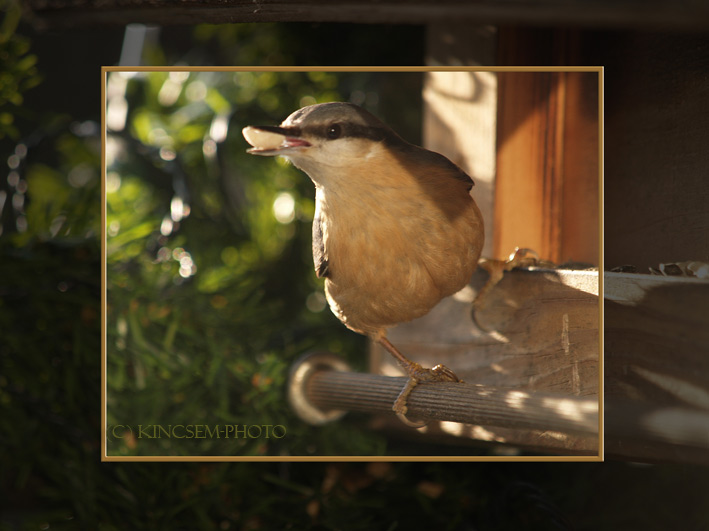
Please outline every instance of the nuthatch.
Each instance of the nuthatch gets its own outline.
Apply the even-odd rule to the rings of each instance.
[[[279,126],[250,126],[243,129],[244,138],[254,147],[247,152],[258,155],[285,157],[310,177],[316,189],[313,229],[313,255],[316,275],[325,278],[325,292],[331,310],[351,330],[368,335],[393,355],[409,376],[409,381],[392,408],[401,418],[406,414],[406,398],[417,383],[425,381],[460,381],[450,369],[440,364],[429,370],[408,359],[388,341],[386,334],[388,327],[426,315],[442,298],[457,292],[468,283],[477,265],[484,239],[483,221],[479,209],[469,193],[473,185],[472,179],[444,156],[408,143],[372,114],[351,103],[328,103],[308,106],[294,112]]]

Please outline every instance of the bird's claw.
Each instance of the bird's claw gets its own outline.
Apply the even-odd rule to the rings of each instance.
[[[431,377],[431,381],[444,381],[459,382],[463,382],[452,370],[441,364],[439,364],[430,369]]]
[[[410,365],[404,366],[404,368],[410,377],[410,381],[414,381],[416,382],[412,387],[419,383],[424,382],[442,381],[461,382],[461,381],[453,371],[444,365],[440,364],[437,365],[432,368],[426,368],[415,362],[410,362]]]
[[[419,428],[425,426],[426,422],[414,422],[405,417],[408,410],[407,403],[408,398],[414,388],[421,382],[463,382],[455,374],[452,370],[441,364],[437,365],[432,368],[425,368],[419,364],[408,359],[386,338],[385,334],[381,334],[375,338],[399,363],[409,376],[405,386],[400,393],[395,402],[392,409],[403,423],[410,426]]]
[[[419,383],[436,382],[464,382],[453,371],[444,365],[439,364],[431,368],[425,368],[415,362],[411,362],[411,364],[404,367],[408,374],[409,378],[405,386],[400,393],[395,402],[392,409],[403,423],[409,426],[419,428],[425,426],[427,422],[421,421],[417,422],[409,419],[405,416],[408,410],[407,403],[408,398],[412,391]]]
[[[473,318],[475,321],[475,312],[483,308],[487,301],[487,297],[494,287],[497,284],[502,280],[504,272],[509,271],[517,267],[529,267],[538,265],[541,261],[538,254],[532,249],[517,247],[507,260],[499,260],[495,259],[481,258],[477,265],[488,272],[489,276],[488,280],[478,293],[473,303]]]

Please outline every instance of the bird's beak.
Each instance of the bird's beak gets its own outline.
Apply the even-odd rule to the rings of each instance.
[[[295,131],[277,126],[247,126],[241,131],[244,137],[253,148],[247,150],[248,153],[265,156],[275,156],[290,150],[300,148],[309,147],[311,144],[298,136],[294,134]]]

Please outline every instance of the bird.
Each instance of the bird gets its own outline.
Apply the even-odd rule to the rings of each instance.
[[[417,384],[424,382],[462,382],[452,370],[441,364],[428,369],[409,359],[387,339],[387,330],[393,326],[425,315],[444,298],[457,292],[468,284],[479,260],[484,242],[483,216],[470,193],[474,183],[469,175],[443,155],[409,143],[382,121],[364,108],[349,102],[332,102],[309,105],[295,111],[278,126],[247,126],[241,132],[252,148],[246,150],[253,155],[284,157],[309,176],[315,186],[315,210],[312,232],[312,246],[315,274],[324,280],[325,295],[331,310],[347,328],[371,338],[392,355],[407,374],[408,381],[391,408],[407,424],[407,399]]]

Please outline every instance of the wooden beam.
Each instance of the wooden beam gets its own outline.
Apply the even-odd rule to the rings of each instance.
[[[655,461],[668,460],[709,463],[709,282],[695,278],[673,277],[620,273],[605,273],[605,396],[607,408],[606,451],[608,456]]]
[[[134,22],[164,25],[174,24],[258,22],[354,22],[358,23],[423,24],[434,22],[459,22],[463,20],[479,24],[525,24],[542,26],[575,25],[588,27],[625,28],[706,29],[709,25],[709,8],[704,4],[693,0],[653,1],[632,0],[619,3],[612,0],[596,0],[587,2],[548,0],[496,0],[484,2],[470,2],[463,0],[448,0],[437,2],[394,0],[383,1],[371,0],[359,2],[348,1],[230,0],[183,0],[179,2],[169,2],[158,0],[105,0],[98,2],[91,0],[27,0],[24,6],[38,27],[69,28],[96,24],[123,25]]]
[[[549,270],[516,270],[506,274],[502,281],[492,290],[483,308],[476,312],[476,321],[471,317],[472,301],[487,279],[487,274],[480,270],[475,274],[468,288],[444,300],[425,317],[392,328],[387,337],[410,358],[426,366],[443,363],[467,382],[512,391],[555,395],[560,401],[565,398],[578,399],[598,403],[600,380],[599,372],[600,362],[598,276],[597,271]],[[599,452],[599,438],[568,433],[548,432],[540,425],[537,430],[485,425],[467,426],[429,428],[442,433],[454,433],[461,437],[540,449],[548,453],[575,453],[586,455]],[[372,347],[372,372],[389,376],[401,376],[399,366],[375,343]]]

